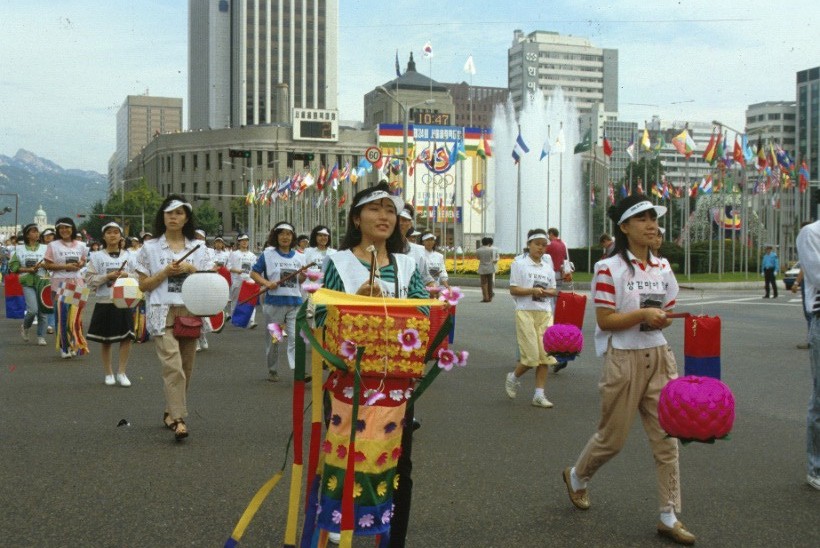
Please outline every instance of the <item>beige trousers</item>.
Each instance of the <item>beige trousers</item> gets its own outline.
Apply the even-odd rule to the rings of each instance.
[[[659,424],[657,410],[660,392],[667,382],[677,377],[677,365],[672,351],[665,345],[646,349],[624,350],[615,349],[610,346],[605,355],[604,367],[599,386],[602,402],[602,415],[597,431],[590,438],[575,464],[575,470],[578,477],[585,481],[589,480],[603,464],[620,452],[626,440],[636,414],[640,414],[655,460],[660,511],[672,510],[681,511],[680,479],[677,440],[669,437]]]
[[[166,328],[163,336],[153,336],[158,357],[161,363],[161,372],[163,380],[166,405],[165,411],[169,414],[172,420],[187,418],[187,390],[191,379],[194,362],[196,343],[197,339],[176,339],[173,335],[172,328],[175,316],[191,316],[184,306],[171,306],[166,321]]]

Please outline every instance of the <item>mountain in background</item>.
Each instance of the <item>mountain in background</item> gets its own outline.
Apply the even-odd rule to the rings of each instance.
[[[41,207],[46,211],[49,224],[53,224],[56,219],[63,216],[70,216],[78,222],[76,215],[90,210],[93,204],[107,199],[108,183],[106,176],[96,172],[73,169],[65,169],[53,162],[21,148],[13,157],[0,155],[0,210],[6,206],[14,208],[15,202],[14,196],[1,195],[5,193],[15,193],[19,195],[18,224],[24,225],[32,221],[36,210]],[[14,210],[0,217],[0,225],[10,225],[14,223]]]

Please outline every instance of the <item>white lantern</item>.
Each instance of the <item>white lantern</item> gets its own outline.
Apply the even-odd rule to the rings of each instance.
[[[216,272],[198,272],[188,276],[183,283],[181,291],[182,300],[188,310],[193,314],[199,316],[212,316],[224,309],[229,299],[229,289],[227,280]]]
[[[143,293],[139,288],[138,280],[128,277],[126,278],[118,278],[114,283],[112,289],[112,296],[113,304],[118,308],[134,308],[143,297]]]

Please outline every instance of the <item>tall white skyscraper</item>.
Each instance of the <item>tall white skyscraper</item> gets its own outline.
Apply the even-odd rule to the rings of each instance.
[[[290,108],[337,109],[337,48],[338,0],[189,0],[189,129],[221,128],[263,124],[279,121],[290,121]]]

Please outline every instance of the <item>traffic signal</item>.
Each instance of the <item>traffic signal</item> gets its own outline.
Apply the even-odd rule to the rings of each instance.
[[[305,153],[305,160],[312,162],[314,159],[314,153]]]
[[[293,153],[293,156],[292,156],[294,160],[301,160],[311,162],[313,161],[315,156],[314,153],[310,152],[311,153]]]
[[[229,149],[229,158],[251,158],[251,151],[249,150],[233,149]]]
[[[84,218],[87,216],[84,214],[77,214],[77,217],[80,218]]]

